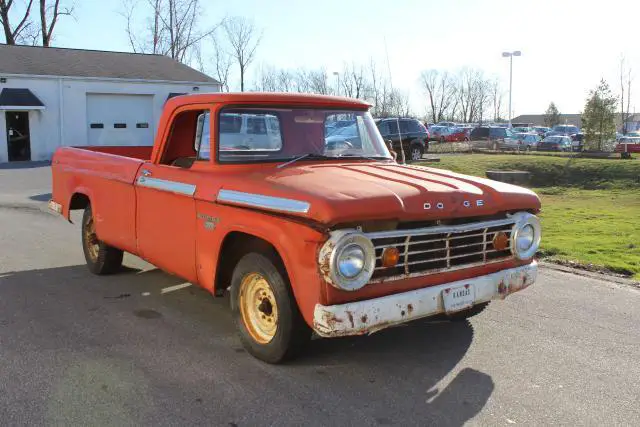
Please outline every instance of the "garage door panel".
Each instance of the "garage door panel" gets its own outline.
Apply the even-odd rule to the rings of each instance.
[[[130,146],[153,145],[153,95],[94,94],[87,94],[87,114],[88,144],[102,146],[125,145]]]

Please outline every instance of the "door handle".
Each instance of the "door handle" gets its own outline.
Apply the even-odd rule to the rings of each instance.
[[[142,169],[141,174],[146,177],[146,176],[150,176],[151,175],[151,171],[150,171],[146,169]]]

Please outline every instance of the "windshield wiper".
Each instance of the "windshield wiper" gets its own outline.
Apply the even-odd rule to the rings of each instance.
[[[335,157],[338,158],[344,158],[344,157],[360,159],[375,160],[391,160],[390,158],[382,156],[367,156],[355,154],[342,154]]]
[[[306,158],[317,159],[330,159],[334,157],[326,156],[321,154],[313,153],[307,153],[302,155],[301,155],[294,158],[284,163],[277,166],[277,168],[282,168],[298,161]]]

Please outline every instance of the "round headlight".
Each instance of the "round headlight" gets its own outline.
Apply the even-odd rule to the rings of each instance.
[[[530,249],[534,242],[535,233],[533,228],[529,223],[517,231],[516,242],[516,247],[518,252],[525,252]]]
[[[318,259],[320,272],[326,282],[339,289],[349,291],[355,291],[360,289],[368,283],[375,269],[375,249],[370,239],[362,233],[356,230],[338,230],[331,232],[330,238],[321,248]]]
[[[350,244],[343,249],[337,256],[337,263],[338,273],[344,277],[350,279],[355,277],[362,272],[365,264],[365,254],[363,248],[356,244]]]
[[[534,215],[522,211],[521,213],[515,214],[516,222],[513,227],[511,235],[511,247],[513,255],[517,258],[523,260],[529,259],[533,257],[537,251],[541,240],[541,229],[539,219]]]

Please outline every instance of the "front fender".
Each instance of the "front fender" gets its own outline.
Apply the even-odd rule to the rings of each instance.
[[[216,286],[224,286],[228,284],[216,284],[215,279],[217,274],[218,262],[225,237],[233,232],[240,232],[254,236],[271,244],[281,257],[288,274],[294,296],[304,318],[311,326],[313,321],[313,311],[317,303],[324,300],[322,282],[318,272],[317,255],[320,246],[328,236],[308,226],[284,217],[251,210],[199,201],[195,204],[198,218],[196,226],[196,262],[200,285],[212,293],[216,291]]]

